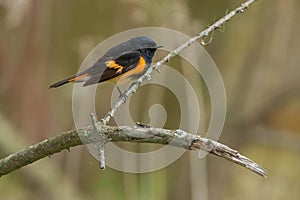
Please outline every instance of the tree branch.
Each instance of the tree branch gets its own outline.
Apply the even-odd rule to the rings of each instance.
[[[171,52],[160,61],[153,65],[138,79],[133,83],[115,103],[108,114],[101,120],[101,123],[94,123],[94,125],[83,129],[65,132],[53,138],[48,139],[27,148],[14,154],[8,156],[0,161],[0,176],[7,174],[26,165],[34,162],[47,156],[50,156],[63,150],[75,146],[82,145],[82,140],[83,138],[85,143],[96,143],[103,140],[116,142],[123,141],[141,143],[154,143],[166,145],[168,144],[174,146],[190,150],[201,149],[247,168],[256,173],[266,178],[267,174],[266,171],[254,162],[225,145],[200,136],[187,133],[181,130],[170,130],[157,128],[136,126],[137,127],[129,127],[125,126],[119,127],[105,126],[115,114],[120,106],[126,102],[126,97],[134,93],[140,86],[142,82],[150,78],[153,71],[179,53],[198,40],[206,37],[214,30],[219,28],[234,16],[239,13],[242,13],[247,7],[257,0],[249,0],[223,17],[205,30],[195,36]]]
[[[57,136],[43,141],[0,160],[0,176],[7,174],[15,170],[48,156],[52,155],[61,151],[75,146],[82,145],[82,140],[86,143],[96,143],[102,138],[102,134],[105,134],[109,142],[124,142],[147,143],[153,143],[165,145],[169,145],[190,150],[203,150],[220,157],[228,160],[244,167],[264,177],[267,177],[267,172],[260,166],[248,158],[238,153],[238,151],[232,149],[225,145],[197,135],[191,134],[181,130],[171,130],[159,128],[135,126],[133,127],[126,126],[116,127],[102,125],[104,126],[99,127],[100,132],[95,130],[93,126],[77,130],[72,130],[61,134]]]

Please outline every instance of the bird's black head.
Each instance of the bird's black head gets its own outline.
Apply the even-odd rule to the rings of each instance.
[[[152,61],[152,59],[157,49],[158,48],[143,48],[145,49],[140,49],[138,50],[145,59],[147,64],[150,64]]]
[[[140,52],[141,54],[145,59],[148,65],[149,64],[152,62],[152,59],[157,49],[163,47],[161,46],[156,44],[151,38],[144,36],[139,36],[141,37],[137,37],[133,38],[130,40],[129,41],[134,47],[135,50]]]

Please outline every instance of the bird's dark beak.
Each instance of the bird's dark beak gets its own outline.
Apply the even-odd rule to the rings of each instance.
[[[153,48],[159,49],[157,48],[162,48],[164,46],[160,45],[158,45]]]

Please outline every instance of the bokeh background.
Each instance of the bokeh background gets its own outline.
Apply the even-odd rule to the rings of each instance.
[[[275,0],[271,1],[258,1],[243,14],[236,17],[226,24],[224,32],[215,31],[213,43],[205,47],[218,66],[224,80],[228,102],[226,122],[220,140],[254,160],[268,170],[269,177],[264,179],[241,167],[211,155],[200,161],[195,161],[195,154],[186,153],[172,165],[155,172],[143,174],[129,174],[110,169],[100,171],[96,160],[82,147],[76,147],[44,159],[0,178],[0,199],[10,200],[39,199],[200,199],[299,199],[300,193],[300,120],[300,84],[299,53],[300,39],[299,12],[300,2],[295,0]],[[239,5],[242,1],[198,0],[184,1],[158,0],[144,1],[130,0],[94,1],[68,0],[53,1],[27,0],[0,0],[0,152],[1,158],[44,139],[74,128],[72,113],[72,85],[49,91],[48,86],[52,83],[76,72],[84,58],[98,43],[115,34],[133,28],[151,26],[170,28],[192,36],[199,32],[230,10]],[[134,120],[149,123],[148,109],[151,104],[158,103],[165,105],[168,117],[165,127],[176,129],[178,125],[178,104],[170,92],[161,87],[143,87],[131,101]],[[204,132],[210,116],[210,101],[205,86],[199,77],[198,85],[195,77],[190,76],[194,81],[194,86],[203,92],[204,106],[206,115],[200,128]],[[110,104],[111,86],[104,84],[101,96],[103,103],[97,107],[99,118],[108,111]],[[120,144],[131,151],[144,151],[160,147],[151,145]],[[168,64],[179,71],[190,74],[181,67],[187,64],[174,59]],[[159,52],[156,59],[165,53]]]

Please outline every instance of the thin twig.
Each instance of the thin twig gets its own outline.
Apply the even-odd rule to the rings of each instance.
[[[225,145],[200,136],[199,135],[191,134],[181,130],[171,130],[159,128],[137,126],[131,127],[127,126],[117,127],[102,125],[104,126],[99,127],[99,131],[95,131],[95,127],[91,126],[82,129],[65,132],[53,138],[48,139],[27,148],[0,160],[0,176],[7,174],[15,170],[48,156],[52,155],[61,151],[75,146],[82,145],[82,139],[85,144],[98,142],[105,133],[109,142],[122,142],[149,143],[153,143],[165,145],[169,145],[190,150],[196,150],[200,149],[228,160],[244,167],[266,178],[267,173],[264,169],[254,162],[236,151]]]
[[[220,28],[229,20],[234,16],[239,13],[243,13],[245,9],[247,9],[250,5],[251,4],[255,2],[257,0],[248,0],[240,6],[227,14],[206,29],[189,40],[172,51],[166,56],[163,59],[149,67],[147,71],[138,79],[130,85],[130,87],[122,94],[126,97],[136,92],[136,91],[144,81],[149,79],[153,71],[158,70],[159,67],[166,62],[170,60],[170,59],[178,54],[195,42],[200,39],[202,39],[206,37],[213,31]],[[107,124],[110,120],[116,113],[118,109],[122,104],[126,102],[126,98],[120,96],[114,104],[111,109],[107,114],[101,121],[102,124]]]
[[[95,113],[91,113],[91,117],[93,125],[94,130],[98,133],[99,133],[101,137],[100,138],[95,144],[98,152],[99,159],[99,163],[100,169],[104,170],[105,168],[105,144],[107,140],[106,135],[102,133],[101,132],[100,127],[97,125],[98,123]]]
[[[174,50],[172,51],[166,56],[163,59],[149,67],[143,75],[130,85],[130,87],[119,97],[105,117],[100,120],[102,121],[98,124],[105,125],[106,125],[115,114],[120,106],[125,103],[129,96],[130,95],[136,92],[136,91],[141,85],[145,80],[149,80],[151,77],[152,72],[156,70],[157,71],[159,72],[159,67],[163,64],[168,61],[173,57],[175,56],[195,42],[199,39],[201,39],[201,44],[205,46],[211,43],[213,39],[214,30],[219,29],[223,26],[224,26],[226,22],[234,16],[239,13],[243,13],[245,9],[249,7],[250,4],[256,1],[257,0],[248,0],[248,1],[242,4],[237,8],[229,13],[228,14],[226,13],[224,17],[220,19],[212,25],[208,27],[208,28],[178,47]],[[100,152],[103,152],[100,156],[100,161],[100,165],[103,165],[102,160],[103,162],[104,154],[104,144]],[[212,32],[212,34],[209,41],[205,43],[204,39]]]

